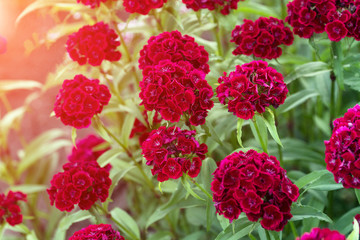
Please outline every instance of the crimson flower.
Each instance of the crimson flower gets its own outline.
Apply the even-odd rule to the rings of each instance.
[[[297,237],[296,240],[316,240],[320,239],[329,240],[345,240],[346,238],[346,237],[335,230],[331,230],[327,228],[322,229],[318,228],[313,228],[310,233],[304,233],[301,237]]]
[[[119,232],[112,229],[111,225],[107,224],[99,224],[97,225],[91,225],[76,232],[68,239],[71,240],[88,240],[99,239],[120,240],[125,240],[123,236],[121,236]]]
[[[123,1],[123,5],[124,7],[126,12],[133,13],[138,13],[143,15],[147,15],[150,11],[150,10],[160,8],[164,5],[163,4],[167,2],[167,0],[125,0]]]
[[[185,6],[194,10],[194,11],[198,11],[201,9],[207,9],[211,11],[217,9],[221,9],[220,11],[223,15],[227,15],[229,14],[231,9],[237,9],[238,2],[241,1],[245,1],[243,0],[182,0],[183,3],[187,5]]]
[[[23,217],[21,213],[21,210],[18,204],[18,201],[22,201],[26,202],[27,200],[27,195],[21,192],[17,191],[18,192],[9,191],[7,195],[3,193],[0,194],[0,224],[2,224],[6,219],[6,222],[12,226],[22,223]]]
[[[214,178],[211,184],[211,189],[213,193],[213,199],[217,213],[232,221],[238,218],[241,212],[245,212],[249,220],[255,222],[259,220],[263,228],[270,230],[281,231],[291,217],[290,208],[291,204],[296,201],[299,195],[299,189],[287,178],[285,169],[281,168],[277,159],[273,156],[269,156],[265,153],[258,153],[252,149],[245,153],[241,151],[233,153],[221,161],[213,174]]]

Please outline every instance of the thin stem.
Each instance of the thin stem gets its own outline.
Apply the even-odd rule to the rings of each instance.
[[[335,103],[335,87],[336,77],[333,71],[332,71],[330,76],[331,82],[330,102],[330,120],[329,124],[332,131],[333,127],[333,125],[332,123],[335,117],[335,112],[336,108]]]
[[[297,236],[298,238],[298,234],[296,229],[294,223],[290,221],[289,224],[293,234],[294,238],[295,240]]]
[[[161,32],[164,32],[164,29],[162,25],[161,20],[158,15],[155,9],[152,10],[152,15],[154,18],[156,22],[158,30]]]
[[[256,130],[256,132],[258,136],[261,146],[264,152],[267,153],[267,147],[263,139],[262,139],[260,131],[256,121],[255,116],[252,120],[254,124],[254,126]]]
[[[331,191],[329,192],[328,193],[328,201],[327,214],[331,219],[333,216],[333,207],[334,193],[335,192]]]
[[[211,194],[206,191],[203,187],[192,178],[187,175],[185,176],[193,183],[204,193],[206,194],[209,199],[213,200],[213,198]]]
[[[221,27],[217,18],[216,13],[213,14],[214,23],[216,24],[216,28],[213,29],[213,33],[216,39],[218,50],[218,54],[219,56],[223,56],[223,49],[221,39],[222,39],[221,36]]]

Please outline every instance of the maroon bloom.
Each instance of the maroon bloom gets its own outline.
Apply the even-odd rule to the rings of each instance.
[[[345,240],[346,238],[346,237],[335,230],[331,230],[327,228],[322,229],[318,228],[313,228],[310,233],[304,233],[301,237],[297,237],[296,240],[311,240],[325,239],[333,240],[331,239],[341,240]]]
[[[183,3],[187,5],[185,6],[194,10],[194,11],[198,11],[201,9],[206,9],[210,10],[221,9],[220,11],[223,15],[227,15],[229,14],[231,9],[237,9],[238,2],[241,1],[245,1],[243,0],[195,0],[182,0]]]
[[[164,5],[163,4],[167,2],[167,0],[125,0],[123,1],[123,5],[124,7],[126,12],[131,13],[138,13],[143,15],[147,15],[150,11],[150,10],[160,8]]]
[[[228,110],[238,117],[244,119],[252,119],[256,111],[259,113],[263,113],[267,107],[271,105],[276,108],[284,102],[288,91],[286,85],[283,80],[283,76],[274,69],[268,66],[267,62],[261,61],[254,61],[246,64],[236,66],[236,70],[232,72],[231,71],[228,77],[226,73],[218,79],[219,85],[216,90],[220,103],[225,105],[228,104]]]
[[[105,85],[100,84],[98,79],[91,80],[82,75],[77,75],[71,80],[65,80],[62,85],[62,87],[56,97],[54,108],[55,116],[61,119],[63,124],[72,126],[78,129],[87,128],[91,123],[91,118],[102,111],[104,105],[107,105],[110,100],[111,95],[108,89]]]
[[[169,178],[176,179],[180,178],[185,172],[192,178],[197,177],[200,171],[202,165],[202,161],[205,157],[205,153],[207,152],[207,146],[204,144],[200,144],[195,140],[194,136],[197,132],[193,131],[183,130],[177,127],[173,127],[167,128],[162,126],[158,129],[152,131],[147,139],[142,144],[142,153],[147,161],[146,164],[153,166],[152,171],[153,176],[157,176],[157,180],[161,182],[168,180]]]
[[[269,156],[265,153],[260,154],[253,150],[246,152],[236,152],[228,156],[219,163],[218,167],[213,174],[214,176],[211,186],[216,212],[232,221],[238,218],[241,212],[245,212],[249,220],[255,222],[261,219],[260,223],[265,229],[277,231],[281,231],[292,216],[290,212],[290,207],[292,202],[296,201],[299,195],[299,189],[286,177],[286,171],[280,167],[279,163],[274,156]]]
[[[338,20],[328,23],[325,27],[325,31],[327,32],[328,36],[331,41],[339,41],[346,36],[348,31],[347,30],[343,22],[342,22]]]
[[[77,0],[77,3],[81,3],[85,5],[90,6],[92,8],[100,7],[99,6],[102,1],[104,3],[108,1],[117,1],[115,0]]]
[[[325,160],[328,170],[333,173],[335,181],[338,183],[342,183],[345,188],[360,188],[360,159],[359,161],[360,150],[359,146],[360,140],[360,105],[356,105],[352,108],[348,109],[344,116],[334,120],[333,124],[334,128],[331,137],[328,141],[324,141],[326,149],[325,152]]]
[[[81,28],[76,32],[70,35],[66,43],[66,48],[69,55],[73,60],[78,62],[81,65],[88,63],[93,66],[99,66],[103,60],[114,61],[118,61],[121,57],[121,53],[116,49],[120,44],[118,37],[114,30],[110,29],[108,25],[102,22],[99,22],[91,26],[87,25]]]
[[[9,191],[6,196],[4,193],[0,193],[0,224],[1,224],[5,221],[12,226],[22,223],[23,217],[21,213],[21,210],[19,206],[19,201],[23,201],[26,202],[27,200],[27,195],[23,193],[18,191],[18,192]]]
[[[111,225],[107,224],[100,224],[96,225],[91,225],[76,232],[68,239],[71,240],[87,240],[98,239],[125,240],[123,236],[119,235],[121,234],[113,229],[112,229]]]

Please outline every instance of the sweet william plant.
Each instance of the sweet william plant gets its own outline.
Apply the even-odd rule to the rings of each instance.
[[[65,128],[49,130],[29,142],[25,141],[18,126],[35,95],[31,96],[20,109],[8,109],[0,124],[1,179],[7,187],[0,196],[0,230],[3,239],[184,239],[262,239],[359,239],[360,194],[359,133],[359,45],[358,41],[360,4],[358,0],[336,1],[308,0],[280,1],[154,0],[86,0],[36,0],[16,19],[20,22],[26,14],[44,8],[52,11],[54,19],[61,19],[43,40],[32,44],[34,48],[43,43],[50,44],[60,38],[66,38],[63,61],[54,73],[50,73],[46,83],[11,81],[0,81],[1,100],[7,105],[6,95],[15,89],[28,88],[38,94],[52,87],[59,89],[54,103],[53,114]],[[10,132],[15,131],[23,146],[19,151],[19,159],[14,158],[7,141]],[[58,151],[64,147],[67,157],[60,165]]]

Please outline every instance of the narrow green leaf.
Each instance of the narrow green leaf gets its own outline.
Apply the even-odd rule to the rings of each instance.
[[[255,115],[250,123],[250,127],[253,134],[255,138],[262,148],[264,152],[268,152],[267,146],[268,144],[268,137],[267,128],[262,118],[257,115]]]
[[[342,64],[343,58],[342,45],[342,41],[334,42],[336,41],[331,41],[331,45],[333,56],[333,70],[336,77],[336,80],[341,90],[342,89],[343,91],[344,87],[344,75],[343,62]]]
[[[285,103],[280,106],[277,108],[277,112],[280,113],[284,113],[300,105],[309,99],[315,97],[319,95],[319,93],[314,90],[306,89],[301,91],[300,91],[286,98]]]
[[[250,222],[247,218],[239,220],[241,219],[235,221],[217,236],[215,240],[236,240],[240,239],[245,236],[249,234],[254,227],[254,223],[255,225],[259,225],[259,223]],[[233,228],[234,226],[234,230],[233,232]]]
[[[124,151],[122,149],[116,148],[112,148],[114,149],[111,149],[102,154],[97,160],[98,164],[103,167],[115,159],[120,155],[124,154]]]
[[[309,184],[315,181],[321,177],[322,176],[328,173],[328,170],[320,170],[322,171],[318,171],[312,172],[304,176],[297,180],[294,184],[300,189],[301,189],[308,184]]]
[[[335,229],[339,231],[340,233],[344,234],[348,234],[351,230],[353,226],[352,227],[352,223],[354,216],[360,212],[360,207],[357,207],[350,210],[346,213],[341,216],[331,227],[331,229]]]
[[[354,217],[353,222],[353,230],[349,236],[348,235],[347,240],[359,240],[359,224],[358,222]]]
[[[334,177],[332,173],[328,172],[324,174],[307,186],[306,185],[305,190],[314,189],[312,190],[327,191],[331,191],[341,189],[343,188],[343,185],[341,183],[337,183],[334,181]]]
[[[181,181],[184,187],[188,193],[197,199],[205,201],[206,200],[202,198],[197,194],[195,193],[191,187],[190,183],[189,183],[185,177],[184,177],[180,179],[182,180]]]
[[[242,138],[242,126],[244,122],[244,119],[239,118],[237,122],[237,139],[240,146],[241,147],[243,148],[242,141],[241,136]]]
[[[288,84],[297,79],[305,77],[310,77],[314,76],[327,72],[331,71],[328,64],[320,61],[318,62],[312,62],[306,63],[295,68],[295,70],[289,74],[284,78],[284,83]]]
[[[360,204],[360,189],[354,189],[355,193],[357,199],[359,204]]]
[[[123,231],[127,233],[129,232],[132,235],[136,237],[136,239],[140,239],[140,231],[138,226],[135,220],[125,211],[119,208],[116,208],[111,211],[111,216],[122,225],[125,229],[120,229]]]
[[[0,80],[0,92],[4,92],[9,91],[21,89],[26,89],[41,88],[42,86],[43,85],[39,82],[32,80]]]
[[[280,139],[278,135],[277,128],[275,124],[275,119],[274,114],[270,108],[267,108],[265,112],[262,114],[261,115],[267,128],[270,133],[270,134],[277,143],[278,143],[282,148],[283,146]]]
[[[66,232],[70,226],[74,223],[82,221],[88,219],[92,217],[88,211],[80,211],[73,213],[66,216],[62,218],[57,227],[53,239],[60,240],[65,240],[66,234]]]
[[[34,184],[22,184],[24,185],[19,185],[11,186],[9,189],[9,190],[14,191],[20,191],[26,194],[29,194],[39,192],[45,191],[47,188],[47,186],[46,185]]]
[[[291,213],[294,216],[289,220],[292,221],[297,221],[302,220],[308,218],[317,218],[317,219],[331,223],[332,223],[332,220],[324,213],[313,207],[305,205],[299,205],[295,204],[292,206]]]

